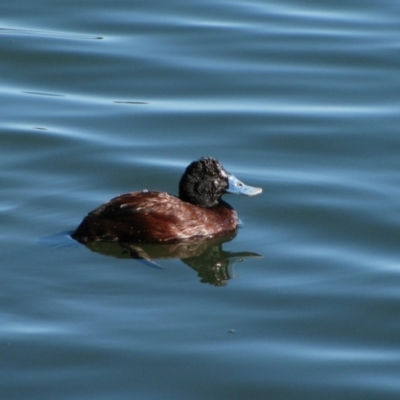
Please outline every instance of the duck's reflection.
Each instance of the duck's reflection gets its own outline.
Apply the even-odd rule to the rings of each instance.
[[[256,253],[243,251],[241,252],[229,252],[223,250],[222,245],[232,240],[236,235],[236,233],[226,236],[212,239],[170,244],[117,243],[97,242],[92,242],[85,244],[91,250],[105,255],[120,258],[131,258],[143,260],[147,263],[154,266],[161,266],[153,260],[162,259],[179,258],[187,265],[196,271],[202,283],[208,283],[217,286],[223,286],[227,284],[228,280],[234,277],[234,265],[238,262],[244,261],[247,258],[258,258],[263,257]]]

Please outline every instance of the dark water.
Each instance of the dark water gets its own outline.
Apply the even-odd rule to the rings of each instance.
[[[1,285],[0,298],[1,398],[8,399],[337,399],[398,399],[400,395],[400,134],[400,7],[397,1],[196,1],[19,1],[0,4],[0,155]],[[72,230],[87,212],[117,194],[145,188],[175,192],[184,166],[202,155],[213,155],[245,183],[263,187],[264,195],[253,198],[229,197],[228,201],[237,209],[244,224],[235,240],[221,245],[225,253],[254,252],[264,257],[231,260],[223,286],[204,282],[204,272],[178,259],[157,260],[160,267],[92,251],[69,240],[65,232]]]

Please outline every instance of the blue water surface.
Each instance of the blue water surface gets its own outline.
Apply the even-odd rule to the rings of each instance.
[[[0,153],[1,289],[0,294],[1,398],[8,399],[308,399],[398,399],[400,395],[400,250],[400,100],[400,9],[396,1],[231,0],[227,1],[34,1],[19,0],[0,4]],[[181,173],[190,162],[206,154],[218,158],[229,171],[248,184],[263,187],[263,195],[252,198],[225,196],[243,221],[237,237],[208,254],[209,269],[200,269],[198,259],[167,258],[148,263],[129,258],[129,250],[87,249],[67,236],[88,212],[117,194],[148,188],[176,193]],[[215,253],[225,256],[215,262]]]

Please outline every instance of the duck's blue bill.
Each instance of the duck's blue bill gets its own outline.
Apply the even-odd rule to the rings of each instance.
[[[253,187],[245,185],[245,184],[232,175],[228,175],[228,183],[229,185],[227,190],[225,191],[228,193],[241,194],[249,196],[253,196],[262,193],[262,188]]]

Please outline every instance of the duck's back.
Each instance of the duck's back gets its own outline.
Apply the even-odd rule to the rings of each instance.
[[[209,209],[197,206],[183,201],[177,197],[163,192],[151,191],[144,191],[125,194],[114,198],[88,214],[72,235],[74,239],[84,243],[96,241],[145,242],[149,243],[181,241],[196,237],[216,236],[226,234],[236,230],[238,226],[238,218],[236,212],[226,203],[222,201],[216,206]]]

